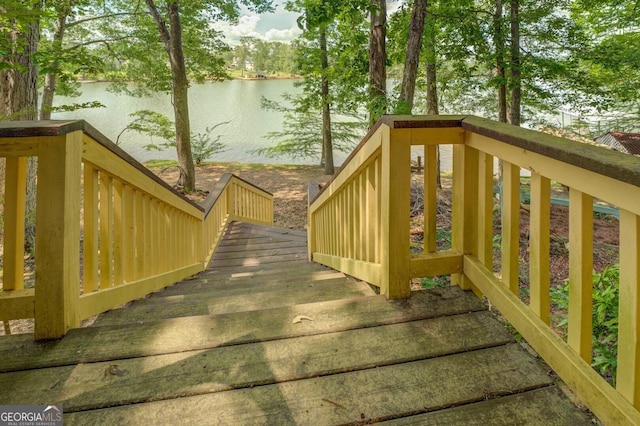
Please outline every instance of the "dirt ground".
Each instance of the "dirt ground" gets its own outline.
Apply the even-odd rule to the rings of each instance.
[[[330,176],[323,174],[323,170],[316,166],[299,166],[256,164],[227,163],[223,164],[210,164],[198,166],[196,170],[196,176],[197,188],[204,192],[203,196],[224,173],[232,173],[245,180],[273,194],[274,198],[274,225],[281,227],[302,230],[306,230],[307,193],[309,183],[313,182],[323,184],[329,180]],[[171,185],[175,185],[178,179],[178,169],[174,167],[151,167],[151,170]]]

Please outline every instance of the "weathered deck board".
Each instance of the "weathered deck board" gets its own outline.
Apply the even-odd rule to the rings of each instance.
[[[103,407],[105,398],[114,405],[120,405],[215,392],[238,388],[277,383],[388,365],[402,360],[407,362],[506,344],[514,339],[487,310],[475,313],[361,329],[243,345],[146,357],[42,369],[38,371],[37,389],[28,381],[31,371],[0,374],[0,389],[11,390],[0,396],[0,404],[14,404],[31,397],[43,401],[50,397],[56,401],[64,401],[64,412]]]
[[[10,336],[6,339],[0,339],[0,371],[11,371],[107,360],[148,356],[256,342],[341,331],[418,320],[483,310],[482,302],[455,288],[420,293],[411,299],[389,302],[382,296],[372,296],[267,309],[209,316],[205,315],[100,327],[73,329],[60,341],[44,343],[34,342],[31,335]],[[295,324],[291,321],[298,316],[308,316],[314,320]]]
[[[572,426],[586,423],[581,412],[577,412],[569,401],[556,386],[550,386],[496,399],[491,399],[450,409],[440,410],[426,414],[407,417],[380,423],[385,426],[431,426],[435,425],[462,426],[484,426],[488,425],[497,426],[529,425],[534,426]]]
[[[298,303],[302,304],[366,296],[375,294],[368,285],[345,277],[336,282],[332,281],[320,281],[312,284],[296,283],[283,284],[265,289],[254,288],[253,291],[242,288],[238,289],[234,292],[218,291],[207,295],[200,293],[188,296],[183,296],[180,301],[178,295],[171,298],[158,296],[145,299],[139,303],[135,302],[126,308],[113,310],[104,314],[96,321],[94,325],[109,325],[200,315],[207,315],[259,310],[277,307],[283,307]]]
[[[276,424],[325,425],[375,421],[432,410],[457,404],[481,401],[489,395],[508,395],[523,389],[532,389],[551,385],[552,381],[543,368],[515,344],[437,358],[271,385],[155,402],[70,414],[65,417],[65,424],[85,424],[89,423],[126,425],[151,424],[177,424],[188,412],[191,424]]]
[[[305,259],[304,232],[233,223],[210,267],[200,275],[135,302],[131,306],[107,313],[93,327],[71,330],[63,340],[36,344],[30,335],[6,336],[0,340],[0,404],[64,404],[66,424],[170,424],[360,424],[387,420],[404,424],[588,424],[587,419],[555,386],[549,368],[515,343],[511,334],[475,296],[456,287],[418,292],[408,300],[390,301],[374,294],[369,286]],[[310,318],[294,323],[298,315]],[[287,256],[303,256],[293,261]]]

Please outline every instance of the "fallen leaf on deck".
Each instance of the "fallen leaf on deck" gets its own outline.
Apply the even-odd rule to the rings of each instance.
[[[299,315],[300,316],[296,316],[293,320],[292,323],[297,324],[295,323],[300,323],[304,320],[313,321],[312,318],[311,318],[307,316],[303,316]]]

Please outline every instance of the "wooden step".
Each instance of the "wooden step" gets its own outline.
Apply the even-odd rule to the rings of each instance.
[[[340,284],[348,284],[358,282],[353,278],[347,277],[340,273],[322,274],[312,279],[299,279],[295,278],[281,279],[275,277],[271,279],[248,279],[211,282],[206,279],[195,282],[170,287],[152,294],[146,298],[132,303],[137,304],[154,303],[157,299],[170,298],[177,298],[184,299],[202,297],[208,297],[212,294],[217,296],[246,295],[250,297],[255,293],[292,289],[313,288],[316,283],[323,285],[329,285],[338,290]]]
[[[140,301],[134,302],[123,308],[115,309],[100,315],[94,324],[97,326],[132,323],[145,321],[201,315],[209,315],[267,309],[290,306],[295,304],[321,302],[333,300],[376,295],[367,284],[346,277],[338,280],[330,280],[311,283],[281,283],[277,286],[258,286],[255,291],[247,290],[246,286],[241,288],[235,287],[237,291],[211,291],[188,295],[164,297],[156,295]]]
[[[391,301],[374,293],[369,285],[307,260],[305,232],[232,222],[211,265],[202,274],[101,316],[92,327],[74,329],[58,341],[34,342],[32,335],[4,336],[0,341],[0,405],[39,404],[57,402],[64,404],[65,424],[171,425],[182,424],[362,424],[386,422],[393,424],[588,424],[587,418],[554,386],[555,377],[546,365],[520,346],[498,319],[471,293],[452,287],[416,292],[408,299]]]
[[[34,341],[31,335],[18,335],[0,339],[0,372],[21,370],[99,361],[148,356],[211,348],[356,329],[438,317],[483,310],[484,306],[475,296],[456,287],[420,291],[409,299],[389,301],[383,296],[371,296],[228,314],[186,317],[119,325],[73,329],[60,341],[39,343]],[[298,323],[292,322],[298,315],[312,318]]]

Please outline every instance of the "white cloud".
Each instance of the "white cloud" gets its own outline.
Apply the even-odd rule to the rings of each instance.
[[[297,15],[287,12],[279,11],[271,14],[259,15],[249,12],[240,17],[237,24],[233,25],[227,22],[221,21],[213,23],[212,27],[224,34],[227,41],[230,45],[237,45],[242,37],[252,37],[268,41],[276,41],[289,42],[296,38],[301,32],[297,26],[296,21]]]
[[[237,25],[233,25],[224,21],[217,21],[212,25],[215,30],[222,32],[225,36],[229,44],[234,45],[238,44],[241,37],[253,37],[260,38],[261,36],[256,30],[260,17],[259,15],[244,15],[239,18]]]
[[[288,42],[294,39],[301,34],[301,30],[296,26],[292,26],[291,28],[287,29],[271,29],[266,32],[263,38],[268,41],[277,41]]]

